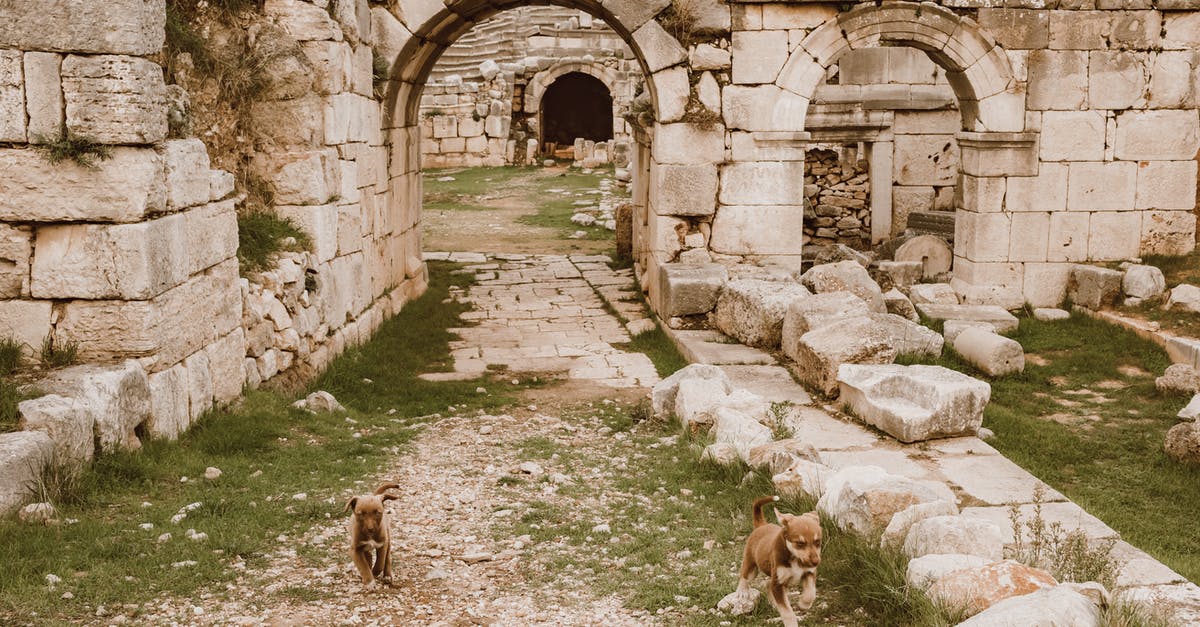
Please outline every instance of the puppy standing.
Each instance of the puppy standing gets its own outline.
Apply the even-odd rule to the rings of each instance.
[[[769,576],[768,596],[773,606],[779,611],[785,627],[795,627],[798,623],[787,594],[788,588],[798,583],[803,585],[799,606],[801,610],[808,610],[814,602],[816,593],[816,571],[821,559],[820,555],[822,536],[819,518],[815,511],[798,516],[776,512],[781,525],[766,522],[762,512],[762,506],[778,500],[778,496],[757,498],[752,507],[754,530],[747,540],[739,579],[738,594],[749,593],[751,580],[758,571]]]
[[[389,489],[401,487],[395,483],[388,483],[379,486],[372,495],[354,497],[349,500],[344,511],[353,511],[353,515],[348,524],[351,544],[350,548],[352,559],[360,574],[363,584],[369,584],[373,580],[390,581],[390,519],[384,506],[386,501],[398,499],[398,496],[386,493]],[[374,551],[374,562],[372,565],[372,551]]]

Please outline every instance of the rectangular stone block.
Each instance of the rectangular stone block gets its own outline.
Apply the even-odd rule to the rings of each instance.
[[[0,299],[14,299],[29,295],[29,276],[32,253],[32,228],[0,223]]]
[[[275,202],[286,205],[318,205],[327,203],[341,189],[340,172],[337,151],[331,148],[326,149],[265,154],[259,153],[254,156],[251,165],[253,171],[273,185]]]
[[[652,20],[633,31],[633,38],[650,73],[656,73],[661,70],[684,62],[687,55],[676,39],[666,32],[658,22]]]
[[[1049,41],[1049,23],[1050,13],[1044,10],[1011,8],[985,8],[979,8],[978,21],[981,27],[993,36],[1000,45],[1006,49],[1038,49],[1047,48]]]
[[[763,85],[752,87],[732,85],[726,87],[722,92],[722,110],[726,128],[751,131],[787,131],[804,127],[809,100],[773,85]]]
[[[1090,213],[1081,213],[1056,212],[1050,214],[1047,254],[1047,260],[1051,262],[1076,262],[1086,260],[1088,255],[1088,242],[1090,223]]]
[[[323,118],[325,144],[334,145],[350,142],[364,142],[368,140],[368,133],[366,127],[370,108],[379,106],[373,100],[351,93],[342,93],[325,98]],[[452,116],[445,116],[452,120],[457,119]]]
[[[964,174],[961,179],[959,194],[960,194],[962,209],[977,213],[993,213],[1005,210],[1007,197],[1006,190],[1006,179],[1002,177],[980,177]]]
[[[148,382],[150,393],[151,415],[145,425],[150,437],[174,440],[187,429],[191,422],[189,407],[190,407],[189,382],[188,374],[183,364],[176,365],[148,376]]]
[[[361,207],[357,205],[344,205],[338,207],[337,254],[343,255],[362,250],[363,225],[362,218],[363,211]]]
[[[26,108],[24,90],[24,76],[21,51],[17,50],[0,50],[0,142],[23,142],[27,140]]]
[[[956,213],[955,226],[955,254],[963,257],[972,262],[1000,262],[1007,261],[1010,253],[1010,243],[1011,215],[1004,213],[976,213],[968,211],[960,211]]]
[[[898,134],[938,134],[953,137],[962,127],[961,116],[954,110],[941,110],[939,111],[894,111],[893,133]]]
[[[651,203],[657,215],[696,216],[709,216],[715,212],[718,186],[718,166],[714,164],[686,165],[662,165],[652,164],[650,172],[651,182],[650,192],[652,196]]]
[[[27,356],[37,354],[45,337],[50,334],[53,302],[49,301],[17,300],[0,300],[0,338],[10,338],[22,345]]]
[[[1046,262],[1048,253],[1049,213],[1035,212],[1013,213],[1011,217],[1010,246],[1009,260],[1015,262]]]
[[[956,136],[958,143],[962,173],[976,176],[1037,176],[1039,164],[1037,138],[1037,133],[1012,133],[1002,132],[980,133],[963,131]]]
[[[1112,18],[1111,33],[1109,37],[1109,43],[1111,47],[1134,50],[1144,50],[1157,49],[1161,43],[1162,15],[1159,11],[1147,10],[1113,12]],[[1148,5],[1140,8],[1152,8]]]
[[[1127,109],[1144,98],[1147,84],[1146,54],[1123,51],[1095,51],[1089,54],[1089,106],[1094,109],[1105,109],[1118,110]]]
[[[1050,163],[1044,162],[1040,164],[1038,176],[1033,177],[1008,177],[1005,201],[1005,209],[1012,212],[1025,211],[1055,212],[1066,210],[1068,175],[1068,165],[1064,163]]]
[[[1142,225],[1140,255],[1184,255],[1192,252],[1196,244],[1196,215],[1191,211],[1142,211]]]
[[[1182,210],[1192,210],[1196,207],[1197,183],[1197,162],[1193,160],[1186,161],[1163,161],[1141,162],[1138,165],[1135,209]]]
[[[230,199],[197,207],[182,213],[185,223],[186,239],[187,243],[188,275],[198,273],[235,257],[238,245],[238,227],[235,199]]]
[[[131,222],[140,220],[148,214],[164,210],[166,204],[165,181],[162,158],[152,149],[115,147],[109,160],[98,162],[96,168],[84,168],[68,160],[52,165],[37,151],[30,149],[0,149],[0,202],[0,220],[27,222],[87,221],[92,222]]]
[[[281,101],[261,101],[250,103],[250,133],[257,148],[263,151],[271,150],[309,148],[320,146],[323,142],[323,99],[314,93],[296,99]]]
[[[39,138],[56,139],[62,136],[64,131],[65,106],[61,84],[61,71],[62,55],[48,52],[25,52],[24,57],[26,112],[28,116],[28,133],[30,142],[38,142]]]
[[[718,210],[712,226],[709,248],[715,253],[740,255],[777,255],[800,256],[803,242],[803,206],[722,205]]]
[[[976,262],[956,255],[954,262],[954,278],[951,284],[964,300],[962,305],[921,304],[917,306],[921,313],[934,319],[978,321],[987,321],[1000,333],[1016,329],[1019,323],[1012,314],[1006,315],[1000,314],[1010,307],[1001,306],[998,302],[988,303],[978,301],[987,300],[988,289],[976,290],[976,295],[986,297],[977,299],[967,299],[959,288],[962,283],[979,288],[998,287],[1021,290],[1023,282],[1023,270],[1024,264],[1003,262]]]
[[[1148,107],[1155,109],[1188,108],[1195,105],[1196,97],[1194,86],[1200,73],[1200,52],[1190,51],[1161,51],[1155,58],[1151,69],[1147,101]]]
[[[166,90],[161,66],[145,58],[113,55],[85,56],[69,55],[64,60],[61,68],[66,127],[70,133],[104,144],[154,144],[166,139],[167,131]]]
[[[1115,148],[1115,158],[1134,161],[1138,160],[1157,161],[1194,159],[1200,147],[1200,114],[1194,110],[1169,110],[1127,111],[1117,117]]]
[[[1108,48],[1108,37],[1111,31],[1111,13],[1106,11],[1059,10],[1050,12],[1049,23],[1049,47],[1056,50],[1101,50]]]
[[[1164,50],[1189,50],[1200,47],[1200,13],[1188,11],[1166,14],[1163,18],[1163,32],[1161,45]]]
[[[211,374],[207,351],[201,349],[190,355],[182,362],[188,377],[188,404],[190,421],[195,422],[213,408],[213,394]],[[274,351],[269,351],[269,355],[275,355]]]
[[[1104,160],[1105,144],[1106,117],[1103,111],[1047,111],[1042,116],[1042,130],[1040,140],[1040,156],[1043,161],[1100,161]]]
[[[189,275],[185,218],[177,214],[136,224],[107,225],[77,224],[48,226],[37,229],[31,277],[31,293],[38,298],[71,299],[116,299],[147,300],[183,282]]]
[[[298,0],[266,0],[262,6],[263,13],[270,18],[294,38],[299,41],[328,40],[342,41],[343,37],[342,29],[325,8]]]
[[[652,155],[655,162],[661,164],[682,164],[686,165],[714,163],[722,163],[725,159],[725,130],[723,126],[717,125],[709,127],[687,123],[676,123],[672,124],[656,124],[652,149]]]
[[[720,290],[728,279],[728,272],[725,267],[719,264],[688,265],[680,264],[662,264],[658,270],[658,292],[659,302],[658,315],[664,318],[677,316],[705,314],[715,308]]]
[[[727,164],[721,167],[719,202],[723,204],[736,205],[787,205],[802,206],[804,202],[804,162],[747,162]]]
[[[131,358],[149,358],[148,371],[155,372],[167,368],[233,331],[241,323],[241,293],[238,285],[237,262],[231,259],[148,301],[105,300],[99,301],[70,301],[63,303],[61,317],[55,328],[56,341],[74,340],[80,342],[80,359],[98,361]]]
[[[206,147],[200,139],[183,139],[164,142],[163,150],[167,181],[167,208],[177,210],[209,202],[211,195],[211,186],[210,163]]]
[[[301,229],[309,235],[312,243],[312,251],[317,258],[318,262],[323,263],[333,259],[337,252],[338,211],[336,205],[329,204],[325,205],[289,206],[276,206],[277,213],[282,217],[290,219]]]
[[[1058,307],[1064,302],[1071,265],[1066,263],[1025,263],[1024,268],[1023,287],[1022,291],[1026,302],[1035,307]]]
[[[1088,259],[1094,261],[1103,261],[1129,259],[1139,256],[1142,214],[1138,212],[1098,212],[1092,214],[1089,226],[1089,244]]]
[[[222,404],[232,402],[240,396],[246,380],[245,367],[246,343],[243,329],[239,326],[231,333],[217,340],[206,348],[210,371],[214,401]]]
[[[684,237],[687,233],[688,227],[687,223],[675,217],[652,214],[647,217],[647,239],[645,243],[650,252],[662,263],[673,261],[682,248]]]
[[[788,58],[788,33],[784,31],[735,31],[732,36],[732,79],[735,84],[751,84],[774,83]]]
[[[1132,162],[1075,162],[1069,164],[1069,176],[1067,210],[1072,211],[1128,211],[1134,208],[1136,185],[1137,164]]]
[[[953,136],[923,135],[897,135],[895,139],[894,168],[894,181],[902,185],[954,185],[957,176],[959,157],[957,144]]]
[[[354,53],[350,43],[325,40],[326,41],[305,41],[300,46],[313,67],[316,80],[315,88],[318,94],[327,95],[337,94],[346,90],[352,85],[354,79],[351,75]]]
[[[1034,50],[1029,53],[1028,68],[1027,106],[1031,110],[1078,110],[1083,109],[1087,99],[1088,79],[1088,54],[1084,51],[1056,50]]]
[[[32,10],[28,4],[18,1],[0,2],[0,45],[23,49],[76,52],[99,54],[107,53],[146,55],[158,53],[163,48],[165,29],[165,0],[44,0],[37,3],[36,10]]]

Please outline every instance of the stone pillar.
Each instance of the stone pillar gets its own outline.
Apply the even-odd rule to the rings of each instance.
[[[878,244],[891,237],[893,216],[892,199],[894,143],[890,141],[881,141],[868,144],[869,180],[871,199],[871,244]]]

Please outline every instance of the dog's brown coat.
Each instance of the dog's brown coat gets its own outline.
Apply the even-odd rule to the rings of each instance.
[[[796,627],[797,619],[787,594],[787,588],[797,584],[803,585],[798,607],[805,611],[813,605],[816,593],[816,572],[821,560],[821,547],[822,535],[819,518],[815,511],[800,516],[778,513],[779,525],[766,522],[761,507],[779,499],[769,496],[757,499],[752,506],[754,529],[746,542],[738,589],[739,593],[748,593],[751,581],[758,571],[768,576],[768,597],[774,607],[779,611],[785,627]]]
[[[379,486],[372,495],[358,496],[351,498],[346,505],[345,511],[354,511],[348,525],[350,537],[350,550],[353,561],[360,574],[363,584],[368,584],[375,580],[386,582],[390,580],[391,560],[391,541],[390,518],[384,505],[386,501],[398,499],[396,495],[388,494],[387,490],[401,487],[395,483],[387,483]]]

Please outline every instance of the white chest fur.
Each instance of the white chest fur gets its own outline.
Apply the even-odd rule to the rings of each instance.
[[[775,578],[782,586],[793,586],[799,584],[805,574],[812,573],[815,575],[816,568],[804,567],[797,565],[782,566],[777,569],[775,573]]]

